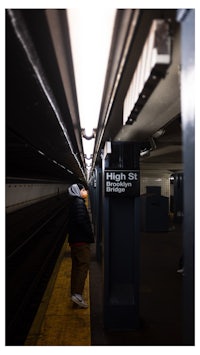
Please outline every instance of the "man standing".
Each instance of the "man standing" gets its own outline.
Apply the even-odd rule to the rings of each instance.
[[[68,188],[69,195],[71,200],[70,207],[69,232],[69,239],[68,239],[71,250],[72,265],[71,274],[71,298],[73,302],[77,304],[82,308],[87,308],[88,306],[86,302],[84,301],[82,296],[89,268],[90,256],[90,243],[94,243],[94,237],[90,220],[89,214],[85,203],[88,193],[84,186],[80,184],[74,184]]]

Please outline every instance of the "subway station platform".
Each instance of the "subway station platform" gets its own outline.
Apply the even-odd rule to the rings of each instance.
[[[62,249],[58,260],[37,313],[25,343],[25,345],[51,346],[91,345],[90,326],[90,306],[86,309],[81,309],[73,303],[72,304],[70,290],[70,274],[71,266],[70,249],[66,241]],[[84,292],[84,297],[89,304],[89,276],[86,281],[86,284]]]
[[[8,213],[6,235],[6,345],[92,345],[195,345],[195,339],[195,231],[195,99],[195,8],[168,9],[119,9],[113,13],[113,28],[108,47],[107,68],[100,101],[98,122],[91,121],[91,136],[86,136],[86,125],[79,117],[88,118],[87,114],[81,115],[76,80],[75,56],[83,58],[74,49],[71,36],[73,27],[69,9],[7,9],[5,15],[6,47],[6,209]],[[89,187],[97,244],[92,246],[90,271],[85,291],[85,297],[89,304],[88,310],[75,309],[70,299],[70,251],[64,243],[67,229],[69,206],[66,200],[49,203],[50,198],[59,199],[69,185],[79,182]],[[176,223],[166,232],[140,233],[140,208],[149,193],[149,188],[159,188],[159,205],[152,200],[141,214],[149,217],[151,222],[154,214],[156,227],[160,230],[161,219],[158,213],[163,210],[167,221],[169,209],[177,217],[184,218],[184,232],[181,225]],[[184,252],[185,276],[177,273],[179,259]],[[93,148],[87,152],[83,139],[93,139]],[[84,54],[97,54],[91,42]],[[42,203],[41,212],[34,213],[36,202]],[[91,93],[96,85],[88,82],[87,77],[86,81]],[[90,24],[91,33],[95,33],[96,22]],[[91,60],[96,72],[97,60],[91,56]],[[94,102],[89,94],[88,108]],[[120,331],[125,328],[129,329],[135,327],[135,331]],[[88,12],[90,18],[100,14]],[[106,318],[104,323],[103,314],[106,308]],[[88,26],[85,12],[83,18]],[[101,42],[93,36],[96,44]],[[156,213],[151,213],[154,204]],[[99,261],[102,247],[103,257]],[[108,331],[111,327],[119,331]],[[90,75],[97,81],[96,75]]]
[[[177,273],[178,262],[181,254],[182,236],[182,229],[179,223],[168,232],[158,233],[141,233],[141,254],[140,277],[140,312],[141,324],[140,329],[135,331],[111,332],[104,330],[103,321],[103,311],[102,292],[103,288],[102,265],[96,261],[95,252],[95,245],[92,246],[92,250],[90,272],[86,284],[84,297],[89,304],[88,309],[81,309],[72,304],[70,297],[70,274],[71,264],[70,251],[67,243],[64,244],[50,281],[31,328],[28,336],[24,345],[64,346],[77,345],[85,346],[96,345],[183,345],[182,332],[182,286],[183,276]]]

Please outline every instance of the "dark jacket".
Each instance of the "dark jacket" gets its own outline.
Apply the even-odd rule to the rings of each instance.
[[[74,197],[70,197],[70,203],[69,224],[69,238],[68,240],[70,244],[73,243],[83,242],[92,243],[94,242],[94,237],[92,229],[88,211],[83,198],[76,196],[72,196]]]

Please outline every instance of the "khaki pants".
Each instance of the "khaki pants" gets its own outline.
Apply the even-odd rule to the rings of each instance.
[[[71,245],[71,256],[72,260],[71,279],[71,294],[76,294],[74,293],[80,294],[82,295],[84,288],[85,282],[89,268],[90,256],[90,244],[84,244],[82,245]]]

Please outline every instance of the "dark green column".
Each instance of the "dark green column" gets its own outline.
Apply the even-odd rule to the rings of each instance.
[[[92,176],[90,180],[89,186],[90,188],[90,198],[92,206],[92,220],[94,228],[95,239],[96,251],[96,258],[98,262],[101,262],[102,258],[102,170],[100,166],[96,165]]]
[[[183,192],[184,196],[183,245],[184,270],[183,285],[183,341],[184,345],[194,345],[195,341],[195,298],[194,285],[195,249],[194,227],[195,223],[195,150],[195,68],[195,9],[179,9],[177,12],[177,18],[181,26],[181,107],[182,119],[183,141],[184,178],[184,187]]]
[[[177,222],[182,222],[183,218],[183,212],[184,214],[183,207],[183,196],[184,182],[184,178],[183,173],[177,173],[175,174],[174,175],[174,220]]]
[[[106,329],[121,330],[137,329],[139,325],[139,250],[140,228],[140,199],[139,194],[140,190],[139,167],[139,148],[137,144],[131,143],[111,142],[111,152],[107,154],[105,152],[103,160],[103,234],[104,280],[104,326]]]

